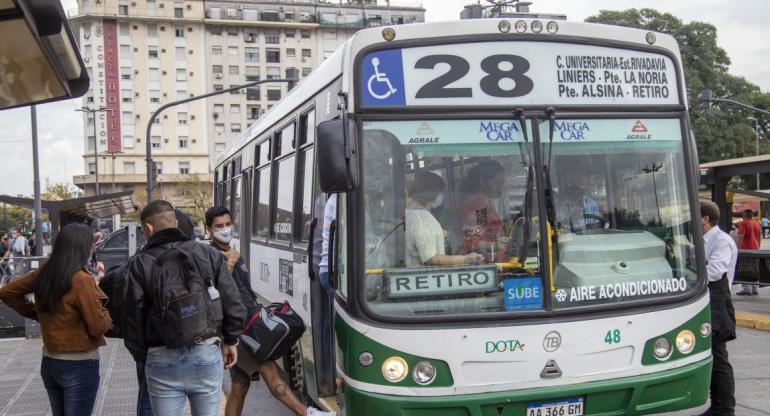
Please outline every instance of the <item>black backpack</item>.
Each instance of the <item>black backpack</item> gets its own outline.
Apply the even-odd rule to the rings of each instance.
[[[156,251],[157,259],[152,273],[153,303],[154,317],[164,342],[168,348],[177,348],[198,344],[207,339],[218,335],[223,315],[220,295],[214,285],[214,280],[207,253],[196,257],[191,252],[200,244],[192,240],[167,246],[160,252]]]
[[[129,261],[125,261],[111,267],[105,274],[99,282],[99,288],[108,296],[109,300],[105,307],[109,312],[112,319],[112,326],[105,334],[106,337],[115,338],[123,338],[122,325],[123,302],[129,266]]]

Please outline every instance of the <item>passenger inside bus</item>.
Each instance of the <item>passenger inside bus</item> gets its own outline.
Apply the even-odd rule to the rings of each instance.
[[[468,175],[460,185],[460,197],[459,222],[464,237],[463,252],[468,253],[476,252],[482,254],[486,262],[505,261],[509,239],[504,233],[502,220],[494,208],[492,200],[500,198],[503,194],[506,177],[505,169],[498,161],[487,159],[480,162],[472,167]]]
[[[479,263],[485,258],[481,255],[474,252],[462,255],[445,255],[445,232],[440,224],[431,213],[431,209],[441,205],[443,201],[443,192],[446,187],[444,180],[437,174],[430,172],[424,172],[417,175],[408,191],[409,199],[405,212],[406,226],[406,267],[412,267],[424,265],[446,265],[475,264]]]
[[[556,194],[555,199],[557,214],[557,223],[562,230],[572,232],[580,230],[603,227],[606,221],[602,216],[597,203],[587,193],[587,188],[589,181],[588,166],[579,160],[575,160],[561,164],[567,168],[562,168],[564,185],[562,191]]]

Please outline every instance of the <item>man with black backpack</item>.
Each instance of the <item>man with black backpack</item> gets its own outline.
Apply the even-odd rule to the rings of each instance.
[[[238,290],[228,272],[225,261],[218,251],[190,240],[178,228],[173,206],[165,201],[155,200],[142,209],[140,218],[147,244],[130,262],[125,291],[123,328],[125,344],[137,362],[145,362],[146,381],[154,413],[160,415],[183,415],[185,402],[188,398],[194,415],[218,415],[223,369],[232,367],[237,360],[236,344],[244,326],[245,309],[238,295]]]
[[[304,405],[296,396],[280,374],[279,367],[275,361],[260,361],[239,345],[241,361],[238,366],[230,367],[231,387],[225,409],[225,416],[240,416],[242,412],[251,381],[258,380],[260,374],[265,381],[272,395],[298,416],[335,416],[336,412],[326,412]],[[239,293],[248,313],[247,317],[252,317],[257,310],[256,305],[256,297],[251,287],[249,271],[240,253],[229,245],[233,235],[233,224],[230,211],[226,208],[219,206],[215,206],[206,210],[205,217],[206,227],[212,238],[211,245],[220,251],[232,276],[233,280],[239,289]]]

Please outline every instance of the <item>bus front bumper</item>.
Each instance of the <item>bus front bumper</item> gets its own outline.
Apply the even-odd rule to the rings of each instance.
[[[679,368],[646,375],[596,382],[583,383],[564,386],[503,392],[437,397],[384,395],[357,390],[343,383],[340,400],[342,416],[527,416],[526,407],[528,403],[554,401],[582,397],[584,405],[583,416],[611,415],[615,416],[648,414],[675,411],[704,405],[708,398],[712,361],[710,356],[708,359]]]

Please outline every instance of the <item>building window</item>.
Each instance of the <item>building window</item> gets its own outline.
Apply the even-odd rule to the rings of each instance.
[[[281,96],[281,90],[279,89],[268,89],[267,92],[267,99],[271,101],[275,101],[280,100]]]
[[[128,89],[122,89],[121,92],[121,101],[124,102],[128,103],[132,102],[132,99],[133,95],[132,90]]]
[[[161,162],[155,162],[155,173],[159,175],[163,173],[163,163]]]
[[[238,89],[234,89],[235,90],[231,90],[230,93],[231,95],[235,95],[240,94],[240,90]],[[233,89],[232,88],[237,87],[237,85],[231,84],[230,84],[229,88]]]
[[[129,111],[126,111],[122,112],[122,124],[125,125],[132,125],[134,124],[133,113]]]
[[[277,22],[281,20],[279,12],[274,10],[263,11],[263,20],[266,21],[273,21]]]
[[[280,49],[276,48],[267,48],[266,51],[266,62],[269,63],[280,63]]]
[[[133,136],[127,135],[128,136],[123,136],[123,147],[126,148],[134,148],[135,146],[135,141]]]
[[[239,73],[239,66],[235,65],[230,65],[229,68],[229,74],[232,75],[238,75]]]
[[[280,29],[267,29],[263,32],[265,32],[265,43],[270,44],[278,44],[280,41]]]
[[[227,8],[226,11],[226,15],[228,19],[235,19],[237,16],[237,12],[235,8]]]
[[[130,45],[120,45],[120,57],[125,58],[131,59],[131,49]]]
[[[246,66],[245,68],[245,72],[246,80],[249,81],[258,81],[260,78],[260,74],[259,67],[255,66]]]
[[[123,162],[123,173],[126,174],[135,174],[135,162]]]
[[[258,21],[259,19],[258,15],[258,11],[255,9],[244,8],[242,14],[243,12],[243,20],[252,21]]]
[[[215,74],[222,74],[223,72],[223,66],[221,65],[213,65],[212,68],[212,72]]]
[[[219,133],[223,133],[225,131],[224,124],[225,123],[216,123],[215,126],[215,132]]]
[[[254,120],[258,119],[260,114],[260,106],[258,105],[248,105],[247,108],[247,119]]]
[[[215,143],[215,151],[218,152],[223,152],[225,149],[225,143],[220,142],[216,142],[218,143]]]
[[[210,28],[209,26],[210,33],[213,35],[221,35],[222,33],[222,26],[211,26]]]
[[[93,126],[94,122],[94,116],[92,114],[88,114],[87,117],[87,126]]]
[[[236,46],[229,46],[228,48],[228,52],[229,56],[238,56],[238,47]]]
[[[245,58],[246,62],[259,62],[259,48],[255,47],[246,47],[245,50]]]
[[[236,104],[231,104],[230,107],[230,113],[233,114],[240,114],[240,105]]]
[[[92,152],[94,151],[94,136],[88,136],[86,143],[87,143],[86,147],[87,151]]]
[[[222,55],[222,47],[220,46],[212,46],[212,55]]]
[[[121,79],[126,80],[130,80],[131,78],[131,68],[129,67],[121,67],[120,69],[121,75]]]
[[[188,162],[179,162],[179,174],[190,174],[190,163]]]
[[[231,132],[232,132],[236,133],[241,132],[241,124],[239,123],[231,123]]]
[[[187,125],[188,123],[188,114],[185,112],[178,112],[177,115],[178,124],[181,125]]]
[[[286,38],[295,38],[295,29],[285,29],[284,32]]]
[[[224,104],[214,104],[214,107],[213,112],[216,113],[223,113],[224,111]]]
[[[247,88],[246,94],[248,96],[246,97],[248,101],[258,101],[260,98],[260,89],[261,88],[258,87],[254,88]]]
[[[239,28],[237,27],[228,27],[227,30],[228,35],[231,36],[238,36],[239,32]]]
[[[311,49],[302,49],[302,57],[305,58],[310,58],[311,56]]]
[[[122,36],[130,36],[129,24],[127,23],[119,23],[119,35]]]
[[[189,147],[189,141],[188,136],[179,136],[178,142],[179,144],[179,148],[182,149],[188,149]]]
[[[121,0],[119,3],[119,15],[126,16],[128,15],[128,4],[127,0]]]
[[[223,90],[223,85],[221,84],[215,84],[213,85],[214,91],[219,91]]]
[[[180,61],[186,61],[187,57],[186,56],[186,48],[184,47],[175,47],[175,60]]]
[[[176,80],[179,81],[186,81],[187,79],[187,74],[185,69],[176,69]]]
[[[175,33],[175,38],[184,38],[185,36],[185,30],[184,26],[176,26],[174,27]]]
[[[148,71],[148,75],[149,81],[159,81],[160,79],[160,70],[157,68],[150,68]]]
[[[295,48],[287,48],[286,51],[286,56],[289,57],[294,57],[296,56],[296,52]]]
[[[337,35],[336,31],[329,30],[325,30],[327,31],[324,31],[324,39],[327,40],[335,40],[337,39]]]
[[[221,17],[221,9],[218,7],[211,7],[209,10],[209,15],[208,17],[212,19],[220,19]]]
[[[148,58],[151,59],[158,59],[159,56],[158,51],[158,47],[156,46],[149,46],[148,49]]]
[[[277,79],[281,77],[280,71],[280,67],[267,67],[266,70],[266,78],[269,79]]]
[[[177,90],[176,94],[176,98],[177,100],[181,100],[187,98],[188,98],[187,91],[185,90]]]
[[[158,90],[150,90],[149,92],[150,102],[153,103],[159,103],[160,101],[160,91]]]
[[[158,36],[158,28],[157,24],[148,24],[146,25],[147,37],[150,38],[157,38]]]
[[[161,147],[161,137],[159,136],[151,136],[151,147],[154,149],[160,149]]]
[[[254,32],[247,32],[245,35],[244,39],[245,43],[256,43],[258,40],[258,34],[255,30]]]
[[[309,30],[301,30],[301,37],[307,39],[309,39],[311,36],[311,31]]]
[[[184,17],[183,8],[183,3],[179,2],[175,2],[174,5],[174,17],[177,18],[182,18]]]
[[[95,173],[95,163],[88,163],[88,170],[90,175],[96,174]]]

